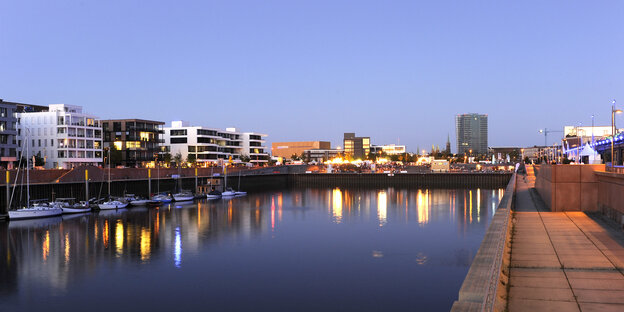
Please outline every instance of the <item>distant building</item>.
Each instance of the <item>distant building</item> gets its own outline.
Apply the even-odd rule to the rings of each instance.
[[[355,159],[365,159],[370,152],[370,137],[356,137],[354,133],[344,133],[343,146],[344,144],[344,154],[349,155]]]
[[[266,134],[262,134],[251,132],[240,133],[234,128],[228,128],[225,130],[200,126],[190,126],[189,122],[177,121],[173,121],[170,127],[164,127],[164,144],[173,156],[179,153],[186,162],[189,154],[194,155],[197,163],[217,163],[221,161],[227,161],[231,158],[233,162],[241,162],[241,156],[249,157],[251,163],[261,164],[268,162],[268,154],[264,145]]]
[[[450,164],[448,160],[435,160],[435,159],[431,161],[431,171],[434,172],[448,172],[450,168]]]
[[[406,146],[404,145],[400,145],[390,144],[388,145],[371,145],[370,149],[371,153],[379,153],[383,151],[385,154],[390,155],[401,155],[406,153]]]
[[[164,142],[162,138],[164,122],[139,119],[117,119],[115,120],[102,120],[103,138],[104,146],[109,147],[114,146],[116,150],[121,151],[121,161],[123,166],[130,167],[144,167],[155,160],[155,155],[158,155],[160,151],[160,144]]]
[[[305,157],[306,155],[306,160],[309,161],[323,162],[331,159],[336,157],[342,153],[344,151],[341,149],[311,149],[309,150],[305,150],[304,153]]]
[[[331,143],[327,141],[298,141],[294,142],[276,142],[272,143],[271,152],[273,157],[277,157],[290,158],[295,154],[299,156],[307,150],[319,149],[322,150],[327,150],[331,149]]]
[[[486,154],[488,151],[488,116],[484,114],[461,114],[456,116],[456,126],[457,148],[457,154]]]
[[[0,98],[0,165],[4,168],[13,168],[14,164],[17,160],[17,151],[18,147],[17,142],[17,126],[16,128],[17,121],[16,112],[18,103],[4,101]]]
[[[37,111],[42,107],[25,106],[23,112],[17,112],[18,126],[18,145],[28,144],[29,156],[37,155],[44,159],[46,169],[59,168],[68,169],[82,165],[100,165],[102,161],[102,130],[100,122],[95,116],[84,113],[81,106],[61,104],[53,104],[48,106],[48,111]],[[18,152],[18,157],[22,156]]]

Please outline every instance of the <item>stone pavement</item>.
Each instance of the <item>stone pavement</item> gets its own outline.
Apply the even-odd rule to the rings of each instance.
[[[602,219],[591,217],[582,212],[549,212],[533,188],[534,182],[532,171],[528,169],[528,174],[518,176],[514,218],[514,228],[511,245],[510,286],[508,300],[509,311],[624,311],[624,242],[624,233]]]

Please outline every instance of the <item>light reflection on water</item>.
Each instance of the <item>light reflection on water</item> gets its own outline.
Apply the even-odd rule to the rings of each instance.
[[[203,201],[195,204],[171,205],[153,209],[137,208],[44,219],[0,223],[0,310],[45,309],[44,302],[52,302],[61,307],[70,307],[73,301],[105,292],[109,296],[133,293],[132,300],[125,303],[140,309],[176,309],[153,299],[160,295],[178,298],[192,307],[195,299],[209,300],[208,306],[217,310],[243,311],[334,310],[394,310],[411,309],[416,305],[424,310],[449,310],[498,202],[503,194],[502,190],[466,190],[346,189],[297,189],[279,192],[266,192],[233,199]],[[113,303],[97,302],[101,309],[114,308]],[[269,298],[280,301],[279,309],[271,306]],[[164,294],[164,289],[175,289]]]

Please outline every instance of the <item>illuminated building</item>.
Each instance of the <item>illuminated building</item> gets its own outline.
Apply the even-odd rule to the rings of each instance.
[[[160,145],[163,141],[162,138],[164,122],[138,119],[119,119],[115,120],[101,120],[104,135],[103,139],[105,147],[115,146],[116,150],[121,151],[121,165],[128,167],[143,167],[148,163],[154,161],[154,155],[160,153]]]
[[[404,145],[400,145],[390,144],[388,145],[371,145],[370,150],[373,153],[378,153],[382,151],[386,154],[389,155],[401,155],[406,153],[406,146]]]
[[[323,162],[327,160],[329,160],[336,157],[341,153],[344,151],[341,149],[309,149],[304,151],[304,155],[306,156],[306,160],[310,161]]]
[[[164,143],[174,157],[179,152],[184,160],[187,160],[189,154],[194,155],[197,163],[217,162],[222,159],[226,161],[230,159],[235,162],[240,162],[241,156],[249,157],[249,162],[259,164],[268,162],[268,154],[264,145],[265,141],[264,138],[268,135],[252,132],[238,132],[236,128],[227,128],[224,130],[199,126],[190,126],[189,122],[177,121],[172,121],[171,127],[164,127]]]
[[[354,133],[344,133],[344,138],[343,142],[344,146],[344,151],[346,155],[349,155],[355,159],[365,159],[370,152],[370,137],[356,137]]]
[[[29,144],[29,155],[37,155],[44,159],[44,165],[45,169],[56,168],[67,169],[82,165],[98,165],[102,163],[102,132],[100,121],[94,116],[84,113],[81,106],[61,104],[53,104],[48,106],[47,110],[33,111],[27,107],[23,111],[17,112],[18,142],[19,147],[22,142]]]
[[[485,114],[464,114],[456,115],[456,126],[457,148],[457,154],[486,154],[488,151],[488,116]]]
[[[300,155],[308,150],[327,150],[331,149],[331,143],[326,141],[301,141],[297,142],[276,142],[272,143],[271,152],[272,156],[276,157],[291,158],[291,156],[295,154],[299,156]]]
[[[16,117],[17,103],[6,102],[0,99],[0,164],[5,168],[11,168],[17,159],[17,131],[16,127],[17,119]]]

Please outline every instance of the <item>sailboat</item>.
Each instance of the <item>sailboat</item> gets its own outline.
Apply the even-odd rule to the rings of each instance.
[[[240,190],[240,184],[241,174],[241,170],[239,170],[238,183],[238,187],[236,192],[235,190],[235,195],[238,196],[243,196],[247,195],[247,192],[241,191]]]
[[[110,186],[111,182],[110,173],[110,150],[109,148],[108,155],[108,162],[109,160],[108,169],[108,194],[109,200],[105,202],[98,204],[98,207],[102,210],[119,209],[128,207],[128,203],[122,202],[118,200],[112,200],[110,192]]]
[[[28,135],[26,140],[24,140],[26,147],[26,165],[27,187],[27,206],[23,208],[15,210],[9,211],[9,220],[14,220],[47,217],[58,216],[62,214],[63,210],[59,207],[55,205],[50,206],[48,205],[32,205],[30,200],[29,183],[29,167],[30,167],[28,155]],[[34,164],[34,158],[33,160],[33,166]],[[17,176],[16,178],[16,184],[17,182]],[[29,132],[27,128],[27,133]]]
[[[223,192],[221,193],[222,197],[231,197],[236,196],[236,192],[232,189],[233,188],[227,187],[227,164],[224,164],[224,168],[223,166],[224,172],[224,186],[225,188]]]

